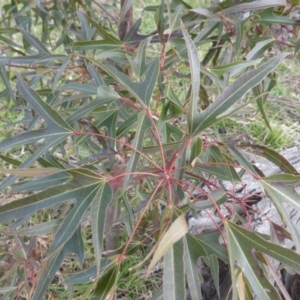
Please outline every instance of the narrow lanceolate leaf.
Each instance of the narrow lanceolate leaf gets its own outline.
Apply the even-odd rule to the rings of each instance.
[[[113,193],[112,189],[108,183],[104,183],[99,190],[97,195],[93,201],[91,207],[91,220],[93,236],[93,242],[95,257],[96,257],[97,275],[101,274],[100,273],[101,258],[103,243],[105,224],[106,216],[106,212],[109,205],[112,199]]]
[[[140,80],[147,70],[148,66],[146,63],[146,49],[152,37],[149,38],[144,40],[140,43],[140,44],[135,58],[133,59],[128,55],[127,54],[127,58],[132,68],[135,75],[137,76],[138,80]]]
[[[89,283],[94,279],[96,278],[96,265],[92,267],[87,269],[84,269],[83,271],[68,273],[63,274],[64,280],[63,282],[66,284],[80,284]],[[100,266],[101,272],[105,272],[105,271],[108,267],[110,265],[114,262],[108,259],[103,259]]]
[[[196,138],[192,141],[190,149],[190,162],[193,167],[194,167],[200,154],[201,154],[202,148],[202,139],[198,138]]]
[[[275,24],[297,26],[299,26],[299,20],[295,18],[291,18],[288,16],[282,16],[282,13],[275,11],[272,6],[272,8],[267,9],[257,13],[257,18],[254,20],[261,24],[266,25]]]
[[[261,41],[257,43],[256,44],[250,52],[246,55],[246,59],[248,60],[252,60],[261,57],[266,50],[271,47],[271,46],[274,42],[274,38],[266,38]]]
[[[243,11],[256,10],[267,9],[265,8],[280,6],[285,6],[287,5],[287,1],[285,0],[255,0],[257,1],[252,1],[248,3],[239,4],[234,6],[232,6],[221,11],[219,13],[223,14],[228,13],[239,12]]]
[[[54,147],[60,143],[70,135],[74,131],[65,120],[51,106],[44,102],[36,92],[28,86],[19,74],[17,74],[18,80],[18,87],[25,100],[29,103],[33,110],[45,120],[47,124],[47,127],[42,129],[23,133],[17,136],[7,139],[0,143],[0,151],[19,145],[32,143],[41,139],[45,139],[45,144],[41,147],[23,163],[18,168],[24,168],[28,167],[34,163],[38,157],[45,153],[49,149]],[[17,175],[11,175],[2,182],[0,186],[0,190],[4,189],[16,179]]]
[[[59,229],[56,234],[51,244],[50,251],[53,251],[59,247],[67,242],[70,237],[74,234],[78,227],[83,217],[90,206],[92,202],[96,197],[99,191],[99,184],[94,184],[86,187],[88,187],[84,195],[81,195],[81,197],[76,197],[77,201],[76,203],[67,216]]]
[[[183,241],[179,240],[165,253],[164,258],[164,266],[163,287],[164,285],[163,292],[163,299],[168,300],[174,300],[178,299],[179,300],[186,299],[185,291],[186,291],[185,283],[184,268],[184,260]]]
[[[49,176],[44,177],[33,180],[22,181],[13,185],[12,188],[12,192],[17,192],[26,191],[30,192],[35,191],[41,191],[48,188],[59,185],[65,184],[66,182],[71,180],[72,176],[62,170],[61,171],[60,173],[55,173]],[[44,168],[47,169],[49,168]],[[23,169],[18,169],[21,170]]]
[[[169,229],[166,232],[160,241],[156,251],[149,266],[148,270],[150,270],[165,254],[173,245],[175,243],[179,240],[188,232],[188,228],[186,220],[184,216],[185,215],[180,215],[171,225]]]
[[[258,145],[252,144],[248,143],[250,144],[245,144],[241,145],[241,147],[246,148],[251,148],[254,150],[254,154],[265,158],[279,167],[282,172],[286,173],[290,173],[295,175],[299,174],[297,170],[291,165],[287,159],[277,152],[265,146]]]
[[[99,86],[97,89],[97,97],[91,102],[85,105],[82,105],[80,108],[67,118],[68,123],[72,123],[88,115],[90,112],[99,107],[115,100],[119,98],[119,95],[108,87],[104,86]]]
[[[63,219],[56,219],[51,221],[35,225],[34,226],[25,228],[21,230],[18,230],[17,233],[19,235],[45,235],[56,231],[60,226],[63,221]]]
[[[78,257],[81,268],[84,261],[84,251],[85,253],[83,238],[81,232],[81,224],[79,224],[79,225],[72,236],[68,241],[66,248],[66,251],[75,253]]]
[[[50,53],[47,49],[42,42],[28,32],[20,28],[19,29],[20,31],[24,37],[29,43],[32,46],[38,50],[39,54],[47,55],[51,54]]]
[[[231,72],[231,77],[233,76],[244,69],[248,67],[253,66],[261,62],[262,59],[256,59],[258,60],[242,61],[237,61],[224,65],[212,67],[206,69],[218,76],[222,76],[227,73],[230,72]]]
[[[7,139],[0,143],[0,151],[4,149],[10,148],[16,145],[21,145],[23,140],[24,144],[30,143],[27,138],[29,138],[31,142],[36,141],[40,139],[45,139],[47,143],[39,149],[33,154],[23,163],[18,168],[25,168],[30,166],[41,156],[48,150],[53,147],[54,147],[66,139],[70,134],[60,135],[54,135],[56,134],[51,135],[47,129],[42,130],[32,131]],[[0,185],[0,191],[10,185],[17,177],[17,175],[11,175],[5,179]]]
[[[200,65],[197,52],[197,48],[189,36],[182,22],[181,24],[181,28],[185,41],[188,54],[189,64],[191,75],[191,93],[187,121],[188,121],[189,135],[191,136],[195,130],[196,126],[197,126],[199,113],[198,112],[198,101],[199,97],[200,79]]]
[[[8,174],[12,174],[17,175],[29,177],[42,177],[57,173],[61,172],[65,171],[64,170],[56,168],[30,168],[28,169],[0,169],[0,173]]]
[[[247,91],[254,87],[259,83],[271,72],[276,68],[281,61],[287,54],[283,54],[274,57],[270,59],[265,63],[257,68],[258,69],[251,70],[247,72],[241,76],[224,91],[216,100],[197,117],[197,126],[195,126],[191,135],[196,136],[205,129],[219,121],[218,117],[222,114],[245,95]]]
[[[56,252],[51,255],[49,255],[47,259],[43,261],[42,266],[36,278],[35,287],[32,297],[29,298],[33,300],[38,300],[43,299],[43,297],[48,287],[52,281],[57,271],[61,265],[65,256],[66,252],[64,247],[62,247],[58,249],[57,248]]]
[[[122,42],[119,40],[114,36],[107,32],[108,31],[104,28],[94,20],[91,18],[86,14],[85,15],[86,17],[89,21],[96,29],[99,34],[103,37],[106,44],[117,45],[122,46]]]
[[[263,181],[270,182],[275,182],[287,184],[288,183],[295,183],[300,181],[300,175],[286,174],[274,174],[263,178]]]
[[[48,127],[53,128],[57,128],[57,127],[61,128],[61,134],[72,131],[72,129],[69,125],[51,106],[44,102],[34,90],[29,87],[23,79],[21,75],[17,74],[18,80],[18,86],[22,95],[25,99],[36,112],[38,114],[46,121]]]
[[[5,83],[6,88],[8,91],[11,98],[14,102],[16,101],[15,98],[15,96],[10,83],[10,80],[8,79],[6,70],[5,65],[4,63],[0,61],[0,74],[2,78],[4,85]]]
[[[177,5],[175,10],[173,14],[170,17],[170,26],[168,30],[167,28],[167,32],[171,34],[174,31],[179,29],[180,27],[180,22],[183,10],[184,7],[181,5]]]
[[[284,222],[287,226],[291,234],[296,247],[299,252],[300,250],[300,235],[298,231],[295,226],[296,220],[291,218],[292,213],[287,208],[286,204],[287,204],[297,210],[300,210],[300,195],[298,194],[293,186],[286,186],[282,183],[274,183],[266,181],[262,178],[261,182],[268,196],[272,199]]]
[[[96,186],[101,186],[101,178],[95,174],[91,172],[86,170],[77,169],[68,171],[68,173],[72,176],[72,180],[65,184],[55,187],[50,188],[37,194],[31,195],[22,199],[14,201],[5,205],[1,206],[0,215],[0,222],[4,222],[16,218],[21,218],[25,216],[30,215],[39,210],[72,199],[78,199],[78,201],[85,198]]]
[[[78,239],[79,229],[74,234],[70,236],[67,243],[63,246],[57,248],[55,252],[49,255],[47,259],[44,260],[38,274],[36,278],[35,287],[32,297],[29,298],[33,300],[38,300],[42,299],[49,286],[62,263],[65,256],[68,252],[75,252],[82,262],[83,258],[83,255],[79,253],[80,249],[82,252],[83,244],[83,240],[78,243]],[[74,249],[74,246],[77,246],[77,248]]]
[[[52,86],[52,91],[54,91],[58,82],[66,68],[68,64],[71,59],[70,55],[69,57],[68,55],[64,60],[64,61],[56,74],[53,81]]]
[[[219,277],[219,265],[217,257],[215,254],[211,254],[213,255],[209,256],[209,264],[212,276],[213,281],[218,295],[220,299],[220,294]]]
[[[113,300],[114,298],[114,294],[117,282],[120,264],[116,264],[111,266],[105,272],[99,279],[97,283],[96,287],[93,293],[91,300]]]
[[[228,263],[228,255],[226,250],[224,246],[220,244],[219,237],[220,239],[220,233],[216,231],[217,232],[213,232],[197,235],[198,236],[193,236],[196,240],[202,247],[206,253],[206,256],[211,256],[209,255],[214,254],[219,258],[225,262]]]
[[[268,255],[292,268],[298,273],[300,272],[300,255],[293,251],[267,241],[258,235],[228,221],[224,222],[227,239],[227,243],[230,261],[232,281],[234,287],[236,286],[235,270],[235,264],[237,263],[250,284],[257,298],[262,300],[277,299],[275,300],[281,299],[273,285],[268,280],[263,271],[263,263],[256,254],[258,252]],[[237,289],[233,288],[233,298],[237,298]]]
[[[100,67],[111,76],[116,80],[129,92],[136,98],[143,107],[148,107],[150,103],[151,97],[154,90],[157,79],[159,72],[159,60],[155,58],[149,67],[146,75],[143,82],[132,82],[130,78],[123,73],[117,70],[113,66],[101,64]]]
[[[201,245],[191,234],[187,234],[183,237],[184,247],[184,259],[185,269],[187,280],[187,282],[192,300],[202,300],[201,287],[201,283],[204,281],[200,274],[197,267],[197,262],[200,256],[206,256],[205,252]]]
[[[142,145],[145,133],[147,129],[151,127],[151,122],[145,113],[139,113],[138,117],[138,121],[136,135],[132,144],[133,148],[139,151],[141,151],[142,147]],[[135,172],[138,162],[140,155],[139,153],[133,150],[132,150],[130,159],[127,166],[126,172]],[[124,180],[124,188],[126,189],[132,177],[132,175],[126,175],[125,179]]]
[[[253,166],[251,164],[236,148],[235,146],[239,141],[240,140],[235,140],[226,143],[231,153],[241,166],[242,166],[246,169],[252,172],[252,173],[257,175],[257,173]]]

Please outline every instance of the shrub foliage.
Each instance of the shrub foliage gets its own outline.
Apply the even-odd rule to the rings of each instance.
[[[166,1],[143,8],[144,13],[119,39],[118,32],[134,1],[122,1],[122,8],[96,1],[31,1],[13,0],[3,6],[0,33],[1,52],[0,65],[4,89],[0,98],[14,103],[17,110],[23,113],[22,126],[18,133],[0,143],[3,179],[0,187],[4,195],[0,212],[1,232],[1,293],[8,299],[42,299],[60,285],[72,291],[80,284],[89,284],[78,299],[113,299],[115,294],[120,295],[120,283],[146,269],[148,273],[162,261],[163,269],[162,284],[153,294],[153,299],[186,299],[186,285],[192,299],[201,299],[201,277],[196,263],[200,257],[209,265],[218,292],[218,265],[221,260],[230,266],[233,299],[256,296],[260,299],[280,299],[280,293],[268,276],[267,256],[280,261],[283,266],[300,274],[299,235],[285,210],[284,202],[299,210],[300,197],[289,184],[299,180],[299,173],[278,154],[260,145],[259,152],[281,168],[285,174],[267,178],[245,158],[238,140],[223,142],[216,139],[216,123],[235,114],[250,103],[256,103],[258,111],[271,131],[264,107],[265,101],[276,82],[276,68],[286,56],[282,50],[291,49],[296,56],[300,44],[297,38],[297,5],[283,1],[234,1],[212,2],[211,7],[193,7],[181,0]],[[284,248],[279,241],[255,233],[247,211],[246,200],[223,188],[222,181],[230,182],[234,185],[243,183],[242,176],[246,171],[263,186],[265,194],[271,198],[286,225],[285,236],[293,240],[297,251]],[[185,215],[189,211],[204,210],[214,208],[220,220],[214,231],[190,235]],[[225,216],[218,207],[231,201],[241,203],[245,210],[241,215],[232,210]],[[146,33],[149,20],[154,20],[156,30]],[[132,257],[139,257],[129,269],[125,267]],[[65,266],[72,258],[76,267]]]

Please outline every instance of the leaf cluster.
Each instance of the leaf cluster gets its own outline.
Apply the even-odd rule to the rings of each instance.
[[[216,291],[220,294],[219,261],[229,264],[232,286],[227,292],[235,299],[254,299],[278,299],[287,293],[281,284],[277,290],[271,280],[269,257],[276,259],[286,268],[300,275],[299,234],[286,209],[286,204],[299,211],[300,196],[292,185],[300,179],[296,169],[279,154],[263,145],[241,144],[237,141],[219,142],[210,130],[216,124],[255,102],[268,130],[272,130],[264,108],[268,95],[276,83],[276,68],[287,55],[281,51],[293,48],[296,56],[299,49],[298,19],[294,17],[300,8],[292,2],[288,5],[282,0],[241,2],[237,1],[214,2],[205,8],[193,7],[181,0],[164,1],[143,9],[152,15],[157,29],[149,34],[139,33],[142,19],[137,20],[121,40],[116,31],[134,2],[127,0],[115,17],[115,6],[104,6],[97,1],[25,1],[13,0],[3,6],[0,34],[1,53],[0,74],[5,87],[0,96],[23,112],[24,131],[0,142],[1,158],[6,165],[0,172],[6,175],[0,186],[5,196],[0,212],[1,232],[1,264],[0,294],[6,299],[24,298],[39,300],[51,295],[51,290],[62,284],[72,291],[79,284],[88,284],[79,299],[111,299],[120,294],[124,283],[129,277],[149,274],[159,265],[163,270],[162,283],[152,295],[152,299],[186,299],[186,283],[192,299],[202,299],[203,279],[197,267],[199,257],[210,267]],[[296,251],[284,248],[273,236],[261,236],[255,232],[249,219],[249,207],[245,197],[238,197],[233,191],[225,189],[222,182],[230,182],[233,186],[242,184],[245,171],[263,186],[265,195],[271,198],[282,219],[279,236],[293,241]],[[267,177],[242,154],[246,146],[281,168],[284,174]],[[191,211],[204,211],[215,225],[213,230],[191,235],[185,216]],[[242,213],[232,206],[227,215],[220,209],[233,201],[245,208]],[[25,158],[16,159],[11,156],[11,150],[24,148]],[[76,268],[63,268],[69,256],[76,260]],[[293,27],[293,36],[282,36],[284,29]],[[136,255],[141,259],[128,270],[128,265]],[[274,33],[274,25],[281,33]],[[213,211],[219,222],[209,213]]]

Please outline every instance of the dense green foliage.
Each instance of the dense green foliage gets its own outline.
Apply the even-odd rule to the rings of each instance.
[[[201,276],[196,263],[200,257],[210,265],[217,291],[220,260],[230,265],[233,299],[251,299],[254,294],[260,299],[280,299],[280,293],[268,276],[266,255],[282,262],[283,266],[300,274],[299,235],[285,210],[284,202],[299,211],[300,197],[290,184],[300,180],[298,172],[280,155],[266,147],[234,141],[219,142],[214,131],[218,123],[225,120],[251,104],[255,104],[265,123],[265,130],[272,130],[264,107],[267,97],[276,84],[276,68],[287,55],[283,50],[292,49],[296,57],[299,47],[297,5],[283,1],[246,1],[201,2],[202,7],[179,0],[162,1],[157,5],[143,7],[144,19],[137,19],[121,39],[118,34],[124,25],[134,1],[124,1],[122,8],[115,4],[102,4],[98,1],[36,1],[12,0],[3,6],[0,33],[1,56],[0,64],[3,87],[0,97],[22,112],[21,126],[16,134],[0,142],[3,180],[0,187],[4,199],[0,211],[1,232],[0,293],[4,299],[112,299],[116,297],[130,299],[186,299],[186,285],[192,299],[201,299]],[[246,171],[264,187],[264,192],[272,199],[286,226],[285,236],[293,240],[297,251],[287,249],[274,239],[256,234],[248,217],[245,200],[224,189],[220,181],[240,183]],[[190,235],[185,215],[189,211],[215,208],[221,220],[215,231]],[[250,147],[280,167],[285,175],[266,177],[244,157],[241,148]],[[244,205],[246,214],[231,213],[225,217],[217,207],[233,200]],[[146,29],[150,18],[157,27],[153,32],[140,32],[140,28]],[[163,260],[162,266],[156,276],[153,271]],[[140,292],[133,289],[138,285],[145,285]]]

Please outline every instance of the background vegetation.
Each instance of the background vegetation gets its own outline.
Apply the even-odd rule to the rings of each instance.
[[[230,270],[232,284],[229,299],[253,299],[255,294],[259,299],[287,299],[287,292],[282,284],[276,287],[269,275],[268,255],[277,260],[291,273],[300,274],[299,235],[285,210],[284,202],[298,210],[300,197],[292,185],[300,179],[298,172],[275,151],[298,143],[299,88],[297,84],[299,39],[299,6],[292,1],[185,1],[177,0],[149,2],[116,1],[32,1],[12,0],[2,4],[0,32],[0,73],[2,78],[0,111],[1,191],[0,293],[3,299],[184,299],[207,299],[203,292],[203,279],[196,264],[200,257],[210,267],[216,296],[219,292],[219,266],[225,263]],[[282,216],[284,236],[294,241],[295,250],[286,249],[274,237],[258,235],[254,231],[248,212],[251,208],[244,197],[237,197],[234,191],[225,190],[221,181],[231,181],[234,186],[244,186],[242,176],[247,171],[260,183]],[[185,217],[192,212],[213,208],[221,220],[216,231],[190,235]],[[258,152],[280,167],[285,174],[267,177],[244,158],[241,148]],[[231,210],[226,217],[218,207],[233,201],[245,207],[243,215]]]

